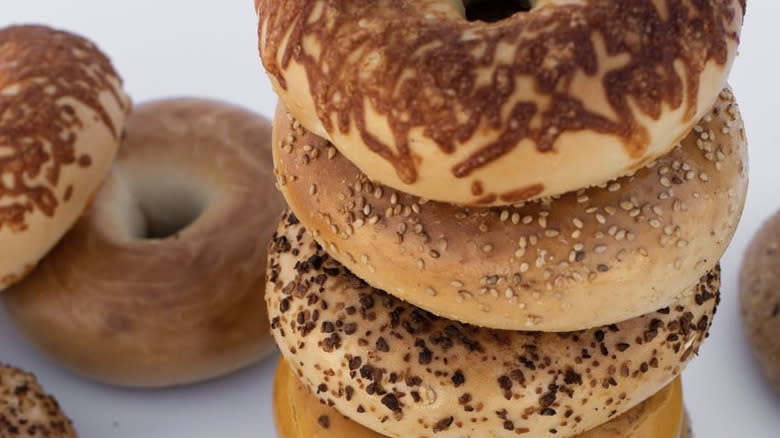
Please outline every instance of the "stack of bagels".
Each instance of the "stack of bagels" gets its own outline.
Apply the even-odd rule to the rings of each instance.
[[[273,155],[277,184],[289,206],[270,245],[266,292],[271,330],[283,355],[276,377],[275,416],[281,438],[344,437],[505,437],[674,438],[688,436],[678,377],[707,336],[719,299],[720,259],[735,230],[743,208],[747,182],[745,134],[735,98],[725,83],[738,46],[745,0],[615,0],[502,2],[443,0],[390,1],[256,0],[261,58],[281,101],[274,122]]]

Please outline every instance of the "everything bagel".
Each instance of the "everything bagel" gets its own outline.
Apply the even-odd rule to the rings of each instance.
[[[40,26],[13,26],[0,30],[0,291],[23,278],[69,229],[86,208],[105,177],[117,151],[130,102],[122,87],[122,82],[110,61],[96,46],[82,37]]]
[[[268,328],[263,293],[265,282],[266,245],[275,227],[284,202],[273,187],[270,151],[271,125],[266,119],[241,109],[216,102],[191,99],[173,99],[138,106],[128,120],[126,137],[112,174],[99,193],[89,214],[85,216],[30,276],[7,291],[3,296],[9,315],[26,337],[44,352],[74,372],[111,384],[152,387],[182,384],[218,376],[255,362],[275,349]]]
[[[260,55],[274,87],[289,110],[306,129],[330,141],[372,180],[423,198],[465,205],[505,205],[568,192],[626,175],[669,151],[710,108],[723,86],[737,50],[746,0],[555,0],[526,2],[536,6],[493,23],[469,20],[464,15],[491,2],[447,0],[349,0],[334,2],[323,0],[256,0]]]
[[[676,303],[652,313],[612,325],[569,333],[512,332],[479,328],[439,318],[367,285],[324,252],[290,212],[282,220],[269,251],[267,300],[272,332],[286,360],[310,390],[348,417],[370,429],[389,436],[431,436],[459,438],[479,435],[480,430],[489,429],[494,437],[556,437],[570,438],[604,423],[644,401],[672,381],[695,355],[706,336],[718,300],[719,268],[706,274]]]
[[[23,371],[0,363],[0,437],[7,438],[34,438],[38,437],[59,438],[78,438],[71,422],[63,412],[55,398],[46,394],[34,376]]]
[[[672,304],[718,261],[732,238],[744,204],[747,185],[747,151],[742,122],[733,94],[727,89],[679,146],[650,166],[608,184],[572,193],[551,200],[498,208],[464,208],[444,203],[423,200],[374,183],[325,140],[306,131],[280,107],[274,122],[274,156],[278,185],[295,215],[329,253],[366,282],[437,315],[475,325],[514,330],[569,331],[622,321]]]
[[[281,438],[384,438],[384,436],[370,430],[342,415],[333,408],[322,402],[299,380],[285,360],[281,359],[278,365],[274,381],[274,414],[276,426]],[[686,421],[683,410],[681,382],[679,378],[647,400],[627,412],[604,424],[577,436],[576,438],[689,438]],[[490,432],[486,427],[480,436]]]

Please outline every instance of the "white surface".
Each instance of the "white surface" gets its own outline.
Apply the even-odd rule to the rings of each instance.
[[[217,98],[242,105],[271,117],[276,100],[262,71],[256,51],[255,17],[251,0],[156,0],[113,1],[97,0],[0,0],[0,27],[13,23],[42,23],[74,31],[92,39],[111,56],[135,101],[183,95]],[[723,303],[717,315],[711,338],[684,375],[686,403],[692,415],[698,438],[767,438],[780,436],[780,398],[771,392],[760,377],[743,340],[737,306],[736,287],[738,266],[749,239],[763,220],[780,207],[780,119],[780,63],[778,59],[780,2],[751,0],[741,50],[731,81],[741,104],[751,148],[751,185],[745,216],[732,245],[724,259]],[[9,362],[35,372],[48,390],[56,395],[84,438],[229,437],[274,437],[271,403],[273,359],[240,373],[208,383],[183,388],[157,391],[130,391],[97,385],[70,375],[36,353],[19,337],[0,309],[0,361]]]

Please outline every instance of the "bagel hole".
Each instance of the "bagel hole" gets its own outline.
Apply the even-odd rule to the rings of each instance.
[[[498,22],[520,12],[527,12],[531,10],[533,6],[533,0],[468,0],[464,2],[466,18],[469,21]]]
[[[177,234],[196,221],[202,212],[202,208],[194,204],[184,206],[180,205],[170,211],[162,213],[143,206],[139,206],[145,222],[145,229],[141,239],[165,239]]]
[[[137,239],[165,239],[176,235],[194,223],[205,212],[208,202],[208,197],[202,188],[194,186],[184,178],[175,178],[172,171],[165,179],[150,178],[147,182],[136,181],[135,188],[135,200],[140,223],[135,228],[134,234]],[[157,180],[156,184],[150,183]]]

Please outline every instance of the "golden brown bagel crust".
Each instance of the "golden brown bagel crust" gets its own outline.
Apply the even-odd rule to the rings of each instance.
[[[98,195],[91,210],[27,279],[8,290],[4,297],[10,317],[40,349],[73,371],[104,382],[133,386],[161,386],[181,384],[221,375],[255,362],[273,350],[263,297],[267,245],[284,204],[273,185],[270,145],[271,125],[266,119],[233,106],[204,100],[178,99],[140,105],[129,118],[126,138],[111,177]],[[195,221],[168,238],[144,238],[153,231],[156,222],[181,221],[177,205],[193,214],[183,217]]]
[[[104,178],[116,153],[126,114],[130,107],[129,99],[122,89],[121,80],[106,56],[92,43],[78,36],[40,26],[14,26],[0,29],[0,249],[0,290],[24,277],[73,224],[85,209]]]
[[[383,436],[343,416],[333,408],[322,402],[295,376],[287,362],[282,358],[277,368],[274,383],[274,413],[275,421],[280,438],[382,438]],[[577,436],[577,438],[682,438],[683,423],[682,389],[679,378],[647,400],[611,421]],[[489,430],[480,430],[480,436],[489,436]],[[404,435],[410,438],[414,435]]]
[[[731,240],[743,208],[747,183],[747,154],[743,127],[733,95],[726,89],[712,110],[683,141],[682,145],[650,166],[604,186],[574,192],[550,201],[532,202],[514,207],[468,209],[437,202],[428,202],[373,183],[326,141],[308,132],[278,109],[275,121],[274,152],[278,185],[293,211],[331,255],[368,283],[438,315],[475,325],[514,330],[569,331],[622,321],[671,304],[717,262]]]
[[[37,437],[60,438],[74,438],[78,437],[70,420],[64,415],[55,399],[45,393],[33,375],[0,363],[0,437],[6,438],[30,438]]]
[[[746,337],[764,373],[776,391],[780,394],[780,321],[780,210],[766,221],[754,237],[743,259],[740,277],[740,306]]]
[[[284,215],[269,251],[269,283],[266,294],[272,330],[282,353],[308,388],[345,415],[371,429],[390,436],[423,436],[458,437],[478,436],[480,430],[491,430],[494,437],[513,437],[522,432],[525,437],[571,437],[600,425],[640,403],[672,381],[696,352],[707,333],[718,297],[719,270],[711,271],[678,302],[669,307],[619,324],[569,333],[514,332],[485,329],[439,318],[371,287],[328,256],[305,231],[292,214]]]
[[[370,178],[401,191],[429,199],[469,205],[506,205],[533,198],[555,195],[600,183],[625,175],[669,151],[708,110],[723,87],[737,49],[745,4],[744,0],[635,0],[628,2],[609,0],[548,0],[526,13],[519,13],[495,23],[469,22],[462,17],[462,2],[455,0],[350,0],[331,2],[324,0],[258,0],[259,46],[264,65],[280,98],[305,128],[329,140]]]

